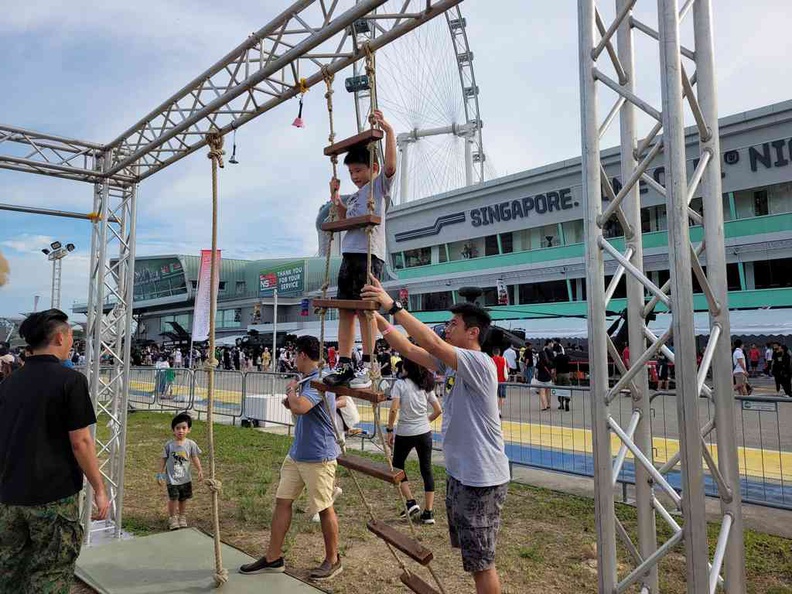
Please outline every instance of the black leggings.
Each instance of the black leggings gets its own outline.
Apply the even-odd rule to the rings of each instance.
[[[420,470],[424,485],[425,492],[434,492],[434,480],[431,463],[432,449],[432,432],[430,431],[424,434],[412,436],[404,436],[396,435],[395,440],[392,465],[396,468],[404,470],[405,466],[405,462],[412,449],[415,448],[419,459]],[[405,476],[403,482],[408,480],[405,472]]]

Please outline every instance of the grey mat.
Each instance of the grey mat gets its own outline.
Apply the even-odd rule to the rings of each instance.
[[[218,592],[225,594],[314,594],[322,591],[286,574],[272,574],[249,576],[237,574],[237,567],[254,559],[228,545],[222,546],[223,564],[229,571],[229,581],[219,590],[215,589],[212,576],[214,571],[214,558],[212,538],[197,529],[184,529],[83,549],[77,563],[76,575],[87,584],[102,594],[160,594],[166,592],[170,594],[182,593],[187,594]]]

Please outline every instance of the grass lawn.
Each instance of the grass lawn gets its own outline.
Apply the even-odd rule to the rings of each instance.
[[[498,543],[498,566],[506,593],[561,593],[596,592],[596,539],[593,500],[523,485],[511,484]],[[221,531],[223,540],[257,557],[262,554],[267,540],[279,468],[291,442],[290,438],[232,426],[215,426],[218,476],[224,482],[221,498]],[[405,592],[398,578],[400,570],[383,543],[366,529],[366,511],[346,470],[339,468],[340,483],[345,492],[337,503],[344,572],[326,587],[336,594]],[[136,413],[129,416],[124,519],[124,528],[140,536],[167,530],[166,491],[157,486],[154,476],[163,444],[170,436],[170,416],[153,413]],[[746,563],[750,594],[792,594],[792,541],[749,531],[745,533]],[[429,527],[417,526],[423,543],[435,553],[434,568],[442,578],[449,593],[462,594],[473,592],[472,580],[462,572],[460,555],[449,547],[443,497],[439,496],[436,507],[437,525]],[[302,577],[324,557],[320,527],[303,514],[304,501],[298,499],[285,553],[288,567]],[[361,476],[364,491],[381,519],[398,526],[398,496],[392,486]],[[685,561],[678,548],[661,563],[661,592],[685,592]],[[190,522],[208,532],[211,528],[210,497],[206,487],[197,485],[189,513]],[[204,449],[203,464],[208,476],[206,424],[195,421],[191,436]],[[635,538],[635,509],[619,504],[617,514]],[[438,496],[445,492],[445,474],[442,468],[435,467]],[[416,461],[406,468],[415,488],[421,485]],[[629,570],[626,550],[620,549],[620,576]],[[709,532],[711,551],[716,540],[719,526],[711,523]],[[659,517],[657,524],[663,541],[671,535]],[[422,576],[429,581],[427,571],[418,569]]]

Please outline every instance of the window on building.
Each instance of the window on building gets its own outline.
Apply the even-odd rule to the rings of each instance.
[[[760,191],[755,191],[753,195],[754,199],[754,216],[764,216],[769,214],[769,209],[768,194],[766,190],[758,190]]]
[[[444,311],[450,309],[453,304],[453,300],[451,291],[443,291],[445,292],[431,293],[421,295],[422,299],[422,311]]]
[[[573,221],[569,221],[562,223],[564,241],[565,245],[570,245],[580,243],[584,241],[583,220],[575,220]]]
[[[792,276],[789,271],[792,269],[792,258],[783,258],[770,260],[753,262],[754,278],[754,285],[756,289],[762,289],[792,287]]]
[[[423,266],[431,264],[431,247],[425,247],[416,249],[410,250],[404,252],[405,263],[405,267],[412,267]]]
[[[613,295],[613,298],[626,298],[626,273],[620,280]],[[612,275],[607,275],[604,280],[604,285],[606,292],[612,279]]]
[[[244,281],[236,281],[235,287],[235,291],[236,295],[244,295],[246,291],[246,282]]]
[[[497,235],[493,235],[485,237],[485,256],[499,255],[498,239]]]
[[[446,244],[441,244],[439,247],[439,261],[440,263],[444,263],[448,261],[448,255],[447,251],[448,249],[448,245]]]
[[[404,268],[404,258],[402,252],[398,252],[392,255],[394,269],[398,270]]]
[[[197,280],[192,280],[191,282],[190,280],[190,285],[193,291],[197,290],[197,286],[198,284]]]
[[[174,322],[180,325],[184,330],[189,331],[191,330],[190,326],[191,324],[192,314],[180,314],[176,315],[167,315],[160,318],[160,332],[174,332],[174,328],[170,324],[170,322]]]
[[[565,302],[569,301],[569,296],[565,279],[540,283],[524,284],[519,285],[519,304],[558,302]],[[495,292],[495,303],[497,303],[497,292]]]
[[[727,264],[727,287],[729,291],[737,291],[741,290],[741,286],[740,277],[739,267],[737,263]]]
[[[642,233],[646,233],[651,232],[651,218],[650,213],[648,208],[642,208],[641,211],[641,229]]]
[[[606,223],[603,229],[603,235],[608,238],[620,237],[624,235],[623,230],[621,225],[615,217],[611,217]]]
[[[235,308],[233,309],[217,310],[217,326],[221,328],[237,328],[241,327],[241,308]]]
[[[513,253],[513,236],[511,232],[510,232],[500,234],[501,239],[501,243],[502,253]]]
[[[219,293],[224,293],[226,290],[226,281],[219,281],[219,285],[218,290]]]

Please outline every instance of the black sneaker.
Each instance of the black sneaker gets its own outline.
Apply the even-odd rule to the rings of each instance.
[[[243,565],[239,568],[239,573],[249,575],[265,573],[283,573],[285,570],[285,565],[284,558],[280,557],[274,561],[268,562],[265,555],[255,562]]]
[[[310,578],[316,580],[328,580],[334,577],[344,570],[339,557],[336,563],[332,564],[328,561],[325,560],[321,565],[310,572]]]
[[[415,500],[408,500],[406,503],[406,508],[400,512],[400,519],[406,519],[408,514],[412,517],[414,517],[421,512],[420,508]]]
[[[350,364],[345,364],[337,369],[337,370],[323,378],[323,382],[328,386],[333,387],[344,385],[348,385],[351,380],[355,378],[355,374],[353,366]]]
[[[421,523],[427,525],[431,525],[435,524],[434,514],[432,510],[424,510],[421,515],[420,518]]]

